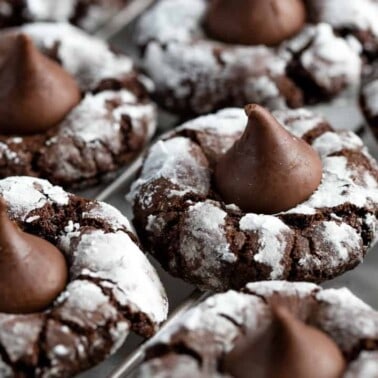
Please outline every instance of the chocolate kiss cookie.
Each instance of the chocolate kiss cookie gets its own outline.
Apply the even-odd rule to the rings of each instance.
[[[361,47],[359,42],[343,31],[353,29],[353,35],[363,34],[365,24],[375,30],[378,8],[378,3],[370,0],[361,0],[364,4],[371,1],[370,11],[366,12],[360,4],[360,0],[271,0],[190,0],[159,0],[140,18],[135,35],[141,54],[144,69],[156,85],[155,97],[159,104],[168,110],[186,118],[228,107],[241,107],[248,103],[256,103],[271,109],[298,108],[304,105],[330,101],[347,90],[354,90],[359,84],[361,69]],[[313,10],[317,3],[324,3],[334,17],[328,18]],[[317,21],[303,25],[305,14],[311,9],[311,19],[318,15]],[[356,29],[341,27],[350,25],[350,20],[352,25],[362,23]],[[338,18],[340,27],[329,21]],[[257,45],[240,45],[239,42]],[[302,7],[306,2],[306,12]]]
[[[148,342],[144,361],[132,377],[136,378],[165,377],[185,378],[190,377],[225,378],[278,378],[375,378],[377,373],[378,339],[378,313],[355,296],[346,288],[325,290],[313,284],[276,281],[250,284],[241,292],[232,291],[212,296],[189,311],[170,325],[165,331],[163,337],[158,336]],[[255,347],[246,355],[238,356],[235,352],[240,345],[246,343],[255,343]],[[261,368],[248,365],[265,352]],[[263,337],[273,331],[275,337],[271,343]],[[263,368],[267,367],[265,363],[269,364],[267,372],[260,373]],[[277,313],[277,301],[280,309]],[[223,370],[224,365],[230,369]]]
[[[205,26],[208,33],[215,39],[229,43],[252,45],[276,45],[291,37],[300,31],[304,25],[306,20],[306,12],[304,4],[302,0],[235,0],[231,2],[228,0],[211,0],[205,20]]]
[[[142,150],[156,130],[156,108],[149,98],[147,88],[151,83],[135,70],[133,62],[125,55],[114,53],[106,43],[67,24],[36,24],[0,31],[0,178],[20,175],[42,177],[60,185],[83,188],[112,178],[118,170],[133,160]]]
[[[265,109],[257,105],[247,105],[246,110],[248,118],[248,123],[242,137],[217,161],[215,171],[215,184],[224,202],[228,204],[237,204],[244,212],[249,212],[271,214],[290,209],[309,198],[318,187],[322,178],[322,165],[318,153],[306,142],[290,133]]]
[[[116,209],[104,203],[87,200],[66,192],[44,180],[27,177],[11,177],[0,181],[0,196],[6,204],[8,214],[1,203],[0,216],[0,376],[9,378],[30,377],[40,378],[53,377],[71,377],[97,364],[119,349],[132,330],[143,337],[151,337],[167,317],[167,298],[157,274],[138,245],[128,220]],[[68,283],[64,271],[68,268],[69,274]],[[62,290],[62,294],[54,298]]]
[[[260,110],[253,117],[260,126],[255,129],[250,125],[243,109],[233,108],[189,121],[163,137],[149,149],[139,175],[127,196],[133,207],[135,225],[143,244],[157,259],[168,272],[206,290],[222,291],[231,288],[239,288],[251,281],[288,279],[292,281],[307,281],[322,282],[335,277],[359,265],[378,236],[378,166],[358,136],[351,132],[335,131],[325,119],[304,109],[273,111],[271,116]],[[261,170],[257,180],[273,179],[260,189],[259,195],[281,196],[273,205],[282,205],[289,197],[293,207],[269,215],[249,210],[244,203],[231,204],[235,199],[225,198],[224,188],[246,190],[244,197],[250,200],[248,187],[254,172],[247,169],[251,164],[257,168],[264,165],[263,156],[269,163],[266,167],[276,168],[276,163],[287,162],[286,170],[290,171],[290,162],[281,158],[292,153],[293,145],[305,150],[309,162],[315,162],[309,170],[303,169],[286,184],[288,174],[282,176]],[[264,136],[261,146],[275,142],[279,152],[264,151],[256,157],[260,141],[251,141],[252,158],[250,162],[236,150],[228,163],[222,167],[222,158],[252,133],[258,137]],[[302,183],[311,178],[307,193],[292,199],[288,190],[294,179]],[[292,144],[288,152],[276,137],[277,129],[284,141],[291,133],[295,138],[286,142]],[[321,158],[322,180],[318,186],[320,169],[316,154]],[[235,175],[241,167],[245,170],[239,175]],[[247,141],[243,148],[249,153]],[[262,210],[279,211],[268,207]],[[243,185],[234,184],[239,179]]]
[[[25,33],[9,37],[13,40],[9,49],[6,54],[2,56],[2,64],[0,68],[0,133],[14,135],[36,134],[46,131],[61,122],[65,117],[81,100],[80,90],[74,78],[58,64],[42,54],[34,45],[33,41]]]
[[[11,313],[31,313],[45,310],[56,298],[63,290],[66,286],[67,280],[67,266],[64,258],[60,251],[52,244],[38,237],[22,232],[17,225],[8,218],[5,204],[0,198],[0,312]]]
[[[237,378],[290,378],[294,377],[299,378],[340,378],[346,370],[346,365],[342,353],[336,344],[329,336],[313,327],[307,325],[296,318],[283,306],[275,306],[271,307],[272,315],[272,322],[269,328],[259,336],[241,338],[239,343],[237,342],[233,350],[224,357],[221,370]]]

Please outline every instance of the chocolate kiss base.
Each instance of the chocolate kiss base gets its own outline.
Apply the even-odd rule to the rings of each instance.
[[[26,135],[44,132],[53,127],[63,120],[73,107],[79,103],[81,99],[80,90],[74,78],[57,63],[40,53],[30,38],[23,34],[9,36],[10,41],[6,41],[7,49],[6,56],[1,57],[0,78],[0,133],[11,135]]]
[[[286,131],[268,111],[257,105],[247,105],[246,110],[249,119],[248,124],[243,135],[226,154],[221,157],[217,163],[215,170],[215,183],[219,193],[226,204],[235,204],[246,212],[272,214],[291,209],[300,203],[308,199],[318,187],[322,178],[322,163],[318,154],[309,144]]]
[[[0,199],[0,313],[26,314],[30,313],[39,312],[47,308],[65,288],[67,283],[68,273],[65,258],[57,248],[48,242],[38,237],[25,233],[13,222],[8,217],[5,203]]]
[[[297,319],[284,307],[272,307],[273,318],[270,328],[255,340],[244,340],[238,343],[232,352],[226,356],[223,362],[223,371],[230,373],[232,377],[241,378],[341,378],[346,368],[346,362],[340,350],[333,340],[324,333],[313,327],[309,326]]]
[[[218,40],[234,44],[257,45],[261,44],[266,45],[276,45],[293,36],[302,29],[306,20],[306,14],[305,7],[302,0],[212,0],[207,14],[205,20],[205,28],[210,36]]]

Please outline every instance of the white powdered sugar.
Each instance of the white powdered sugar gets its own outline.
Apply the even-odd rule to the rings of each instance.
[[[120,91],[106,91],[95,94],[87,94],[78,106],[74,108],[64,121],[60,124],[58,133],[51,139],[46,142],[49,145],[53,144],[62,136],[72,136],[77,140],[89,144],[98,141],[111,143],[116,152],[122,148],[120,138],[120,125],[123,114],[131,117],[133,126],[136,132],[140,134],[143,130],[141,124],[141,120],[147,120],[150,127],[155,131],[155,107],[151,104],[138,104],[137,100],[133,94],[125,89]],[[110,111],[106,105],[112,101],[119,104],[114,110]],[[118,140],[120,141],[118,146],[113,143]]]
[[[318,316],[317,323],[335,339],[341,348],[349,353],[357,348],[361,345],[361,340],[374,340],[378,338],[378,314],[367,305],[356,297],[347,289],[345,288],[339,290],[333,289],[325,290],[317,293],[316,298],[320,302],[320,307],[318,311]]]
[[[33,316],[23,315],[14,315],[0,314],[0,342],[6,351],[7,355],[12,362],[15,363],[21,360],[25,355],[32,356],[34,352],[34,345],[39,339],[42,327],[42,320],[37,317],[33,319]]]
[[[22,220],[25,220],[28,214],[33,210],[41,208],[49,203],[55,203],[62,206],[68,204],[69,200],[69,196],[62,188],[51,185],[48,181],[29,177],[10,177],[0,181],[0,193],[7,203],[11,212]]]
[[[98,230],[81,235],[79,242],[70,253],[73,253],[73,263],[71,267],[71,274],[75,277],[84,274],[113,283],[113,293],[121,306],[129,306],[133,312],[142,312],[148,315],[152,320],[158,324],[165,320],[167,309],[167,305],[163,288],[155,271],[146,257],[139,248],[130,238],[125,232],[106,233]]]
[[[361,60],[358,54],[343,38],[337,37],[333,34],[332,28],[326,24],[320,24],[314,28],[313,43],[305,50],[300,59],[303,66],[313,77],[317,84],[330,90],[334,85],[333,79],[347,79],[350,84],[358,85],[361,72]]]
[[[371,32],[378,37],[378,25],[377,21],[378,17],[378,4],[371,0],[313,0],[309,2],[311,6],[315,10],[318,15],[316,18],[320,21],[326,22],[339,29],[349,28],[353,30],[357,30],[360,29]]]
[[[316,266],[320,267],[324,261],[327,261],[327,266],[331,267],[335,269],[340,268],[351,259],[351,256],[357,256],[362,262],[363,256],[362,252],[363,248],[363,242],[359,233],[353,228],[345,223],[339,223],[331,221],[328,222],[324,221],[315,225],[312,231],[313,238],[312,242],[314,248],[321,252],[317,253],[312,253],[312,251],[305,253],[303,257],[298,261],[298,265],[303,267],[310,266]],[[323,256],[322,252],[324,251],[328,251]]]
[[[354,133],[350,131],[341,131],[336,133],[334,132],[327,132],[323,134],[314,141],[312,145],[313,148],[318,151],[319,155],[323,157],[342,151],[344,149],[359,151],[361,151],[364,147],[363,141]]]
[[[340,289],[330,289],[319,291],[316,295],[317,300],[328,303],[329,304],[335,306],[349,307],[360,310],[366,311],[372,310],[371,307],[357,297],[346,288],[342,288]]]
[[[227,213],[215,206],[211,201],[200,202],[190,207],[183,221],[183,225],[180,237],[180,254],[187,266],[192,266],[191,276],[205,278],[209,285],[217,287],[218,283],[218,278],[213,281],[213,277],[220,277],[223,266],[227,263],[231,264],[236,262],[237,258],[232,252],[225,233]]]
[[[293,134],[299,138],[301,138],[307,133],[315,129],[316,127],[325,122],[325,121],[322,117],[318,115],[313,113],[306,109],[302,108],[293,110],[289,109],[281,110],[276,110],[271,113],[277,120],[277,121]]]
[[[191,192],[202,195],[207,195],[210,185],[210,176],[207,165],[203,162],[195,158],[192,153],[195,149],[199,150],[193,142],[186,138],[178,137],[165,141],[160,141],[153,145],[149,152],[144,165],[140,178],[133,183],[128,199],[132,202],[135,200],[141,187],[160,178],[165,178],[178,187],[175,191],[175,195],[180,195]],[[150,199],[145,197],[147,207],[150,203]],[[191,172],[190,176],[187,175],[187,171]]]
[[[61,298],[64,300],[60,315],[64,320],[75,323],[82,328],[88,326],[87,324],[82,322],[90,318],[92,313],[101,313],[102,319],[97,321],[93,326],[104,326],[109,319],[115,319],[117,315],[117,310],[111,304],[109,299],[96,284],[88,281],[80,280],[75,280],[69,283],[64,294]]]
[[[372,352],[364,351],[358,357],[350,366],[344,376],[344,378],[378,378],[378,352],[370,351]]]
[[[324,229],[323,234],[325,241],[331,244],[333,250],[337,252],[339,259],[344,262],[348,260],[351,251],[357,251],[361,249],[362,241],[360,236],[355,229],[345,223],[339,224],[335,222],[323,222]]]
[[[294,284],[290,282],[286,281],[268,281],[262,282],[250,283],[246,285],[246,288],[249,292],[258,296],[268,297],[273,295],[274,293],[278,293],[282,292],[289,296],[298,296],[299,298],[303,298],[308,296],[320,290],[320,287],[314,284],[305,282],[297,282]]]
[[[262,325],[259,316],[265,310],[265,306],[260,298],[246,294],[229,291],[225,293],[213,295],[197,306],[192,308],[172,323],[161,332],[158,337],[146,343],[149,347],[162,342],[168,344],[174,338],[178,331],[184,329],[190,332],[209,332],[214,340],[219,344],[221,350],[230,351],[236,338],[240,335],[240,329],[237,325],[241,327],[248,326],[252,328],[256,328]],[[207,348],[204,344],[201,348]]]
[[[97,202],[95,206],[91,208],[89,212],[86,212],[82,214],[83,219],[96,219],[100,218],[110,224],[114,230],[124,229],[125,228],[128,230],[132,230],[132,227],[128,219],[124,216],[122,214],[119,210],[112,206],[106,203],[102,202]]]
[[[50,0],[26,0],[26,11],[31,18],[37,20],[46,20],[67,21],[74,15],[77,0],[52,1]]]
[[[222,135],[232,135],[243,132],[246,126],[248,120],[246,114],[244,110],[239,108],[230,108],[221,110],[216,113],[203,116],[197,118],[193,120],[187,122],[182,125],[175,130],[193,130],[210,132],[215,132]]]
[[[133,64],[131,59],[123,55],[117,55],[113,53],[106,42],[91,36],[68,24],[62,23],[39,23],[22,26],[20,30],[30,35],[38,46],[43,49],[52,49],[57,43],[58,49],[58,56],[62,65],[70,74],[74,76],[83,91],[87,91],[95,89],[100,82],[105,79],[121,79],[133,71]]]
[[[247,232],[256,232],[259,237],[259,244],[257,252],[254,256],[254,260],[259,263],[267,265],[271,268],[270,278],[274,280],[282,278],[285,268],[282,262],[285,256],[287,244],[287,237],[292,234],[292,230],[276,217],[263,215],[251,214],[246,214],[240,221],[240,230]]]
[[[369,207],[369,203],[378,203],[378,183],[367,171],[362,179],[359,174],[355,171],[353,167],[348,166],[348,162],[346,158],[342,156],[336,156],[323,158],[323,180],[318,188],[308,200],[288,211],[285,213],[314,214],[317,209],[337,207],[346,203],[354,205],[360,208],[365,207]],[[360,179],[357,182],[356,178]]]
[[[202,19],[206,11],[207,5],[204,0],[191,0],[189,5],[188,0],[164,0],[157,3],[152,12],[148,12],[142,18],[138,28],[137,39],[138,44],[144,44],[152,40],[157,40],[163,44],[170,42],[190,43],[194,35],[198,34],[198,24]]]

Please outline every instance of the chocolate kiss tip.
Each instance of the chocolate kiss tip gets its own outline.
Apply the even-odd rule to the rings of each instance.
[[[216,165],[214,177],[217,190],[226,204],[235,204],[246,212],[272,214],[288,210],[307,200],[318,187],[322,178],[322,163],[318,154],[309,144],[291,134],[265,109],[255,104],[247,105],[245,109],[248,116],[248,123],[243,135],[224,155],[220,157]]]
[[[238,342],[235,347],[225,358],[222,366],[224,371],[236,378],[273,378],[277,377],[288,378],[316,378],[320,377],[339,378],[345,373],[346,363],[341,351],[334,341],[326,334],[319,330],[300,321],[283,306],[274,306],[272,310],[272,322],[269,328],[260,335],[254,338],[246,337]]]
[[[59,250],[50,243],[38,237],[24,232],[13,222],[8,218],[6,202],[1,197],[0,202],[0,313],[25,314],[39,312],[45,310],[65,288],[68,276],[67,265],[65,259]]]
[[[44,132],[58,124],[74,106],[80,102],[81,96],[80,90],[74,78],[57,63],[44,55],[38,50],[29,36],[22,33],[17,35],[9,35],[0,70],[0,133],[10,135],[29,135]]]
[[[306,19],[306,9],[303,0],[213,0],[209,4],[209,9],[205,17],[205,26],[210,36],[221,41],[228,43],[251,45],[276,45],[291,37],[301,30],[305,23]]]

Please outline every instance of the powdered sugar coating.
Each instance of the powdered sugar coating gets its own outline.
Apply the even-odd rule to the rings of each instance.
[[[27,223],[33,225],[33,229],[53,240],[67,259],[70,273],[70,281],[65,289],[50,308],[41,313],[24,316],[0,314],[0,346],[6,350],[17,373],[19,360],[26,361],[29,370],[35,372],[37,377],[72,375],[89,366],[85,359],[91,358],[95,361],[100,361],[118,349],[132,329],[144,336],[151,336],[166,318],[168,309],[166,296],[156,272],[136,243],[128,221],[117,210],[106,204],[94,201],[85,200],[65,192],[61,188],[53,186],[46,181],[29,177],[12,177],[0,181],[0,194],[7,203],[11,218],[23,225]],[[56,235],[51,235],[52,230],[56,230]],[[30,216],[36,212],[41,216]],[[48,364],[41,363],[45,358]],[[69,218],[59,219],[62,215]],[[92,341],[96,347],[92,348]]]
[[[205,202],[201,202],[189,207],[187,214],[183,220],[183,227],[180,236],[180,251],[178,251],[182,258],[185,265],[191,267],[190,272],[190,277],[195,281],[198,276],[200,284],[204,279],[209,282],[211,286],[217,286],[217,280],[213,278],[226,267],[236,262],[237,258],[232,252],[225,233],[227,213],[222,210],[210,201]]]
[[[186,123],[164,136],[162,140],[152,146],[146,157],[140,176],[134,183],[128,196],[134,207],[135,225],[143,241],[169,272],[202,288],[219,291],[241,286],[250,281],[273,279],[307,280],[319,282],[332,278],[362,262],[367,250],[377,240],[378,182],[378,169],[375,161],[368,153],[359,137],[352,132],[334,131],[323,118],[304,109],[292,110],[281,110],[272,112],[287,130],[309,142],[319,154],[323,165],[323,176],[320,184],[310,197],[290,210],[269,216],[258,214],[246,214],[236,206],[222,201],[212,180],[212,173],[219,157],[228,150],[241,135],[247,123],[247,118],[242,109],[232,108],[195,119]]]
[[[376,51],[378,40],[378,26],[376,21],[378,18],[378,3],[374,0],[306,0],[312,19],[317,22],[325,22],[331,25],[332,27],[345,33],[345,30],[357,35],[365,46],[368,51]],[[363,37],[369,34],[369,38]]]
[[[30,36],[41,51],[56,59],[76,80],[83,94],[81,102],[68,113],[63,121],[50,132],[43,135],[37,141],[31,136],[18,137],[16,143],[13,137],[2,136],[0,144],[0,160],[3,167],[1,176],[18,175],[40,176],[56,183],[67,186],[83,186],[94,183],[103,177],[125,165],[137,155],[154,133],[156,128],[156,108],[149,100],[144,85],[145,77],[136,72],[132,61],[129,57],[114,53],[106,42],[93,37],[70,25],[62,23],[53,24],[45,23],[37,23],[23,26],[9,31],[4,31],[0,38],[5,38],[10,32],[25,33]],[[28,143],[27,152],[23,151],[23,144]]]
[[[52,186],[47,180],[37,180],[27,177],[11,177],[4,180],[0,180],[0,191],[1,195],[7,203],[12,214],[23,221],[27,218],[30,212],[36,209],[41,208],[47,204],[55,203],[61,206],[67,205],[69,202],[69,196],[61,187]]]
[[[208,8],[207,0],[197,0],[189,2],[184,0],[163,0],[158,2],[140,19],[136,36],[136,43],[143,48],[143,64],[145,69],[156,84],[158,101],[168,109],[186,114],[203,114],[225,106],[240,106],[251,101],[269,106],[273,109],[302,106],[302,93],[307,85],[302,83],[302,79],[288,73],[288,68],[295,62],[301,62],[306,72],[307,78],[314,86],[319,86],[328,98],[336,97],[342,90],[356,86],[359,82],[361,67],[360,53],[344,39],[336,36],[329,25],[308,26],[299,33],[298,37],[288,41],[277,47],[228,45],[209,38],[203,26],[203,21]],[[305,41],[297,51],[298,40]],[[317,96],[313,93],[306,93],[306,97]],[[314,100],[325,100],[320,97]]]
[[[145,360],[133,377],[168,377],[171,371],[178,372],[174,377],[183,378],[194,376],[203,376],[216,378],[230,376],[219,371],[224,355],[231,351],[239,338],[256,337],[271,325],[271,301],[286,306],[299,319],[328,334],[338,345],[346,357],[347,370],[344,378],[359,377],[377,377],[373,373],[376,366],[377,348],[375,343],[378,330],[378,313],[358,299],[347,288],[325,290],[318,286],[306,283],[295,283],[278,281],[249,284],[244,293],[232,291],[212,296],[187,312],[182,318],[175,321],[165,331],[162,336],[148,341]],[[187,360],[195,354],[198,364],[186,364]],[[185,345],[185,350],[181,349],[175,349],[175,345]],[[353,356],[349,353],[356,346]],[[343,339],[348,334],[350,339]]]
[[[111,17],[127,3],[127,0],[66,0],[62,1],[40,0],[24,0],[20,3],[12,0],[3,0],[0,5],[0,13],[3,17],[2,22],[6,25],[20,24],[26,22],[39,22],[43,21],[64,22],[72,22],[89,31],[94,31]]]
[[[169,180],[173,186],[165,195],[183,195],[191,192],[204,195],[208,192],[210,184],[210,176],[207,170],[207,166],[204,162],[204,158],[192,156],[192,150],[199,150],[197,146],[186,138],[175,138],[174,140],[160,141],[153,145],[149,152],[147,163],[143,166],[143,170],[140,178],[133,183],[128,199],[133,202],[141,187],[145,186],[157,179],[162,179]],[[150,193],[142,200],[146,209],[151,203],[152,199]],[[187,169],[192,173],[190,179],[185,175]]]
[[[282,262],[285,256],[287,237],[288,234],[292,234],[291,229],[281,221],[275,217],[255,214],[247,214],[239,221],[240,230],[246,232],[254,232],[259,234],[259,246],[258,253],[255,254],[253,258],[256,262],[265,264],[271,267],[270,279],[274,280],[283,276],[285,268]]]
[[[347,372],[344,378],[377,378],[378,366],[378,352],[363,352],[356,361],[352,363]]]
[[[326,24],[320,24],[314,29],[310,29],[310,35],[312,34],[313,41],[311,46],[303,53],[300,59],[302,65],[311,75],[317,85],[322,88],[326,88],[331,92],[334,85],[334,82],[344,76],[349,78],[350,82],[357,86],[361,72],[361,61],[357,53],[355,54],[351,53],[351,48],[347,42],[340,38],[333,38],[333,32],[330,26]]]

